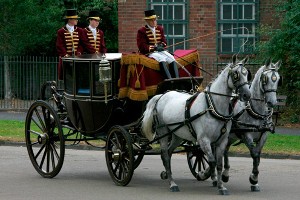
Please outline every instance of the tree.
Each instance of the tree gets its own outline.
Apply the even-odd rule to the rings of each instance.
[[[88,16],[89,11],[92,10],[97,10],[100,12],[101,16],[101,22],[99,26],[100,29],[103,30],[107,49],[108,49],[108,52],[118,52],[118,1],[116,0],[78,0],[77,3],[79,14],[82,18],[83,20],[80,20],[80,22],[79,26],[85,27],[87,24],[87,20],[85,20]]]
[[[0,53],[7,55],[20,55],[36,53],[39,51],[39,54],[53,53],[53,49],[50,45],[56,36],[56,32],[61,23],[62,22],[56,19],[61,19],[63,10],[64,8],[62,2],[58,0],[1,0],[1,5],[2,11],[0,14],[0,38],[4,38],[0,44]]]
[[[0,6],[2,10],[0,13],[0,38],[2,38],[0,45],[0,54],[4,55],[4,85],[5,93],[4,95],[7,100],[12,98],[10,74],[12,73],[9,64],[8,56],[13,55],[23,55],[37,51],[38,55],[45,54],[53,50],[49,45],[55,36],[57,27],[59,23],[53,20],[60,16],[62,6],[61,1],[57,0],[2,0]]]
[[[283,62],[282,66],[280,70],[280,74],[284,77],[284,91],[288,96],[289,103],[293,110],[293,115],[291,121],[297,122],[299,121],[300,105],[300,0],[291,0],[287,1],[279,1],[276,6],[277,10],[277,14],[281,16],[282,20],[280,29],[273,30],[269,28],[267,28],[262,31],[262,36],[266,36],[271,39],[265,42],[261,42],[259,46],[260,55],[264,57],[271,57],[275,60],[282,60]]]

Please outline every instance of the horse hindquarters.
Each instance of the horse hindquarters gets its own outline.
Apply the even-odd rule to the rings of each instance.
[[[161,95],[156,95],[147,103],[145,112],[144,113],[142,123],[142,132],[146,138],[150,141],[154,140],[153,139],[153,134],[154,136],[153,129],[153,125],[154,117],[153,119],[154,110],[158,100],[160,99]]]

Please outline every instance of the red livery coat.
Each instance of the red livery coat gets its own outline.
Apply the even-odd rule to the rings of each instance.
[[[137,45],[140,53],[145,54],[147,54],[153,51],[153,47],[155,44],[162,43],[166,46],[167,42],[164,34],[163,27],[158,25],[155,30],[156,32],[156,39],[154,36],[151,30],[148,26],[141,27],[138,31],[137,36]]]

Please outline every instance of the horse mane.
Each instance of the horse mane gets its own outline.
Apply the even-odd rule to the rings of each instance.
[[[215,76],[208,84],[209,85],[210,85],[217,79],[219,75],[223,73],[225,68],[230,67],[228,66],[232,65],[232,63],[227,63]]]
[[[259,81],[262,73],[265,69],[266,66],[264,65],[260,67],[255,74],[254,79],[253,77],[252,83],[255,82]]]

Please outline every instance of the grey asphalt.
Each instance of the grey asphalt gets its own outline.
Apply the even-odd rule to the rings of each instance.
[[[0,120],[17,120],[24,121],[25,123],[26,117],[26,112],[22,112],[8,111],[0,111]],[[277,127],[276,128],[275,130],[277,134],[294,135],[300,135],[300,129],[298,128],[292,128],[280,127],[281,126]]]
[[[168,182],[160,179],[160,174],[163,169],[162,162],[159,155],[149,155],[145,156],[141,164],[134,172],[131,182],[125,187],[115,185],[109,175],[106,165],[104,151],[87,151],[67,149],[62,169],[58,175],[51,179],[42,178],[35,170],[31,163],[25,147],[0,146],[0,200],[31,200],[35,199],[50,200],[72,200],[76,199],[95,200],[172,200],[194,200],[198,199],[211,200],[292,200],[299,199],[300,160],[282,159],[261,159],[259,179],[260,192],[251,192],[248,179],[252,168],[252,159],[248,158],[234,157],[230,158],[231,169],[229,182],[223,185],[230,191],[230,196],[224,196],[218,195],[217,187],[212,187],[212,181],[209,179],[205,181],[197,181],[190,172],[186,159],[186,155],[176,154],[172,156],[172,165],[173,177],[180,188],[180,192],[172,193],[168,190],[169,186]]]

